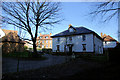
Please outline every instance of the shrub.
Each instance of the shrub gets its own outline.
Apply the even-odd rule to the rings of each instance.
[[[42,52],[50,54],[52,51],[52,49],[48,49],[44,48],[43,47]]]
[[[24,46],[24,50],[27,50],[29,48],[26,46]]]

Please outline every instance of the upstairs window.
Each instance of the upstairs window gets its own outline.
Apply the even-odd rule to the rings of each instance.
[[[69,37],[69,41],[72,41],[72,37]]]
[[[48,39],[48,36],[44,37],[47,39]]]
[[[82,41],[85,41],[86,40],[86,36],[84,35],[82,35]]]
[[[40,36],[40,39],[42,39],[42,36]]]
[[[69,32],[74,32],[74,30],[75,29],[71,28],[70,27]]]
[[[57,42],[59,43],[60,42],[60,38],[57,38]]]

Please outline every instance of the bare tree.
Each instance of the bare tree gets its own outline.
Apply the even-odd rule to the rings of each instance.
[[[94,17],[101,16],[101,17],[104,23],[105,22],[109,21],[116,16],[118,20],[118,39],[120,42],[120,2],[116,2],[119,0],[110,0],[107,2],[102,2],[97,5],[96,4],[96,9],[89,14],[92,15]]]
[[[101,16],[104,22],[111,20],[114,16],[118,14],[118,10],[120,9],[118,6],[118,2],[114,2],[117,0],[110,0],[107,2],[101,2],[97,5],[95,5],[96,9],[89,14],[95,16],[93,17],[100,16]]]
[[[16,26],[16,27],[20,28],[28,33],[31,37],[31,39],[30,39],[33,43],[33,50],[36,55],[37,55],[36,42],[37,35],[41,28],[42,29],[49,29],[48,25],[52,26],[57,23],[58,23],[63,19],[60,19],[59,14],[60,9],[61,11],[60,4],[61,3],[55,2],[49,2],[43,1],[45,2],[3,2],[2,5],[3,13],[2,17],[3,23],[5,23]]]

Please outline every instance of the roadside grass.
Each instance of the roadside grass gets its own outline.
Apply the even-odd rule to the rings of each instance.
[[[90,57],[91,60],[99,62],[107,62],[109,60],[107,55],[96,55],[98,56],[94,55]]]
[[[4,57],[6,57],[18,59],[18,58],[24,60],[46,60],[47,58],[43,56],[42,57],[40,56],[44,54],[39,55],[41,54],[38,54],[38,57],[33,57],[32,55],[34,54],[27,51],[23,51],[25,52],[18,52],[6,54],[5,53],[1,56]]]
[[[32,54],[26,51],[22,52],[18,52],[6,54],[4,52],[2,56],[5,57],[14,57],[12,58],[17,57],[27,57],[25,58],[32,56]]]

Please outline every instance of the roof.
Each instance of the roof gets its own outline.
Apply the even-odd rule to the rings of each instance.
[[[66,30],[62,32],[55,35],[51,36],[52,38],[57,37],[67,36],[76,35],[86,34],[90,34],[91,33],[96,35],[99,39],[103,40],[98,34],[91,30],[84,27],[74,27],[75,31],[76,32],[69,32],[69,27],[68,30]]]
[[[18,33],[18,31],[12,30],[10,30],[2,29],[5,34],[6,35],[11,32],[16,33]]]
[[[10,33],[6,33],[8,34],[3,37],[2,38],[2,42],[6,42],[19,43],[23,43],[24,45],[24,43],[19,37],[16,32],[8,32]]]
[[[116,40],[109,35],[104,34],[103,36],[101,32],[101,36],[104,40],[105,41],[116,41],[117,43],[117,40]]]
[[[48,40],[53,39],[51,37],[52,33],[48,34],[41,34],[41,32],[39,37],[37,37],[37,39],[42,40],[47,40],[50,39]],[[47,37],[49,38],[44,38]],[[40,38],[41,37],[43,38]]]

